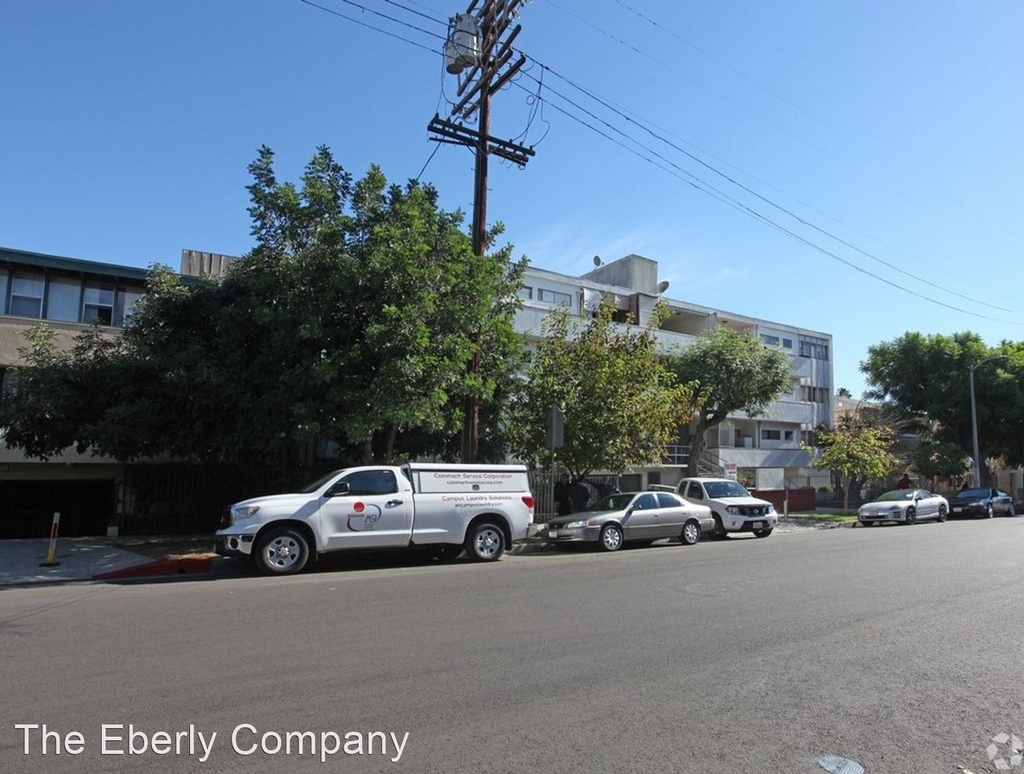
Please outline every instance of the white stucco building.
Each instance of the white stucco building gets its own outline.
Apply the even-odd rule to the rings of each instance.
[[[673,299],[668,293],[668,282],[658,282],[658,262],[638,255],[629,255],[578,277],[529,266],[522,294],[524,306],[516,316],[516,329],[532,338],[540,338],[545,315],[560,305],[568,305],[574,314],[587,317],[606,294],[614,296],[622,308],[645,326],[658,300],[664,300],[671,314],[656,333],[666,351],[687,346],[699,335],[719,324],[760,338],[766,345],[779,347],[790,356],[792,367],[791,389],[770,405],[765,416],[734,415],[708,433],[707,449],[700,462],[702,473],[709,475],[734,474],[744,484],[759,490],[784,489],[787,478],[806,477],[812,457],[801,446],[811,442],[813,429],[820,424],[833,425],[833,391],[832,338],[830,334]],[[673,484],[685,474],[690,445],[689,437],[683,436],[660,467],[629,472],[631,485]]]

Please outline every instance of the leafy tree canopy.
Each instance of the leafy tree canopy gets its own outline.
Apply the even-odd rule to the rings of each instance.
[[[844,488],[844,509],[848,508],[851,482],[885,478],[891,473],[897,461],[891,451],[892,439],[889,431],[885,428],[871,426],[847,424],[833,429],[819,428],[817,432],[817,444],[823,451],[814,463],[815,467],[830,471],[848,483]]]
[[[522,459],[551,462],[551,451],[547,448],[546,427],[551,406],[560,405],[564,416],[564,444],[553,456],[576,477],[583,477],[595,470],[622,471],[631,467],[658,464],[694,408],[692,386],[679,383],[660,358],[653,328],[625,327],[613,321],[614,305],[607,299],[600,304],[593,319],[582,323],[565,308],[553,312],[545,319],[545,338],[539,342],[529,367],[523,391],[514,405],[510,434],[513,452]],[[658,309],[650,324],[655,327],[663,311]]]
[[[681,383],[695,383],[699,389],[696,395],[696,421],[687,475],[696,476],[698,460],[705,447],[707,431],[724,421],[730,414],[743,412],[751,416],[763,415],[770,404],[792,386],[791,360],[782,350],[765,346],[758,338],[736,332],[724,325],[719,325],[698,337],[694,343],[669,359],[669,367]]]
[[[986,456],[1002,456],[1011,465],[1024,464],[1024,343],[1004,341],[996,348],[987,347],[978,335],[970,332],[957,333],[950,336],[909,332],[896,339],[870,347],[867,359],[860,365],[869,383],[868,398],[882,401],[897,414],[905,418],[916,418],[924,426],[934,430],[934,440],[952,443],[968,454],[972,451],[972,426],[970,392],[971,367],[975,366],[975,394],[980,447]],[[996,356],[1003,356],[981,365],[982,361]]]
[[[478,257],[462,228],[463,214],[440,210],[434,188],[415,182],[391,186],[375,165],[357,182],[321,146],[296,185],[276,180],[271,149],[263,148],[249,169],[253,250],[232,264],[224,280],[183,282],[168,269],[153,267],[146,296],[136,305],[120,342],[88,334],[69,355],[60,354],[40,334],[30,345],[19,391],[2,416],[9,442],[36,456],[54,455],[72,438],[80,447],[125,460],[162,453],[195,459],[281,460],[312,439],[331,440],[368,458],[393,459],[407,450],[450,449],[447,438],[461,429],[463,400],[472,392],[480,396],[492,428],[501,425],[503,392],[522,363],[524,344],[512,327],[525,263],[511,261],[509,246]],[[481,368],[468,369],[480,337]],[[91,378],[105,367],[108,378],[92,387]],[[46,397],[35,385],[62,388]],[[489,248],[502,229],[496,227],[486,237]],[[491,438],[484,448],[501,447],[501,439]],[[47,412],[33,410],[47,400]]]

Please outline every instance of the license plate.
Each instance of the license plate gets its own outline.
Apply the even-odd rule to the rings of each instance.
[[[962,512],[963,509],[958,507],[956,507],[951,510],[955,513],[959,513]]]
[[[756,530],[763,529],[764,527],[764,522],[753,522],[752,525],[752,529]]]
[[[558,534],[556,530],[549,530],[548,533],[548,537],[551,538],[557,538]]]

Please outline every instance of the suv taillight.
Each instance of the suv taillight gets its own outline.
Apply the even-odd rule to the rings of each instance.
[[[535,501],[533,495],[522,495],[522,500],[529,509],[533,509],[535,506]]]

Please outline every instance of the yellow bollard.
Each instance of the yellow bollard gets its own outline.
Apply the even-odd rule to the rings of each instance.
[[[55,566],[59,564],[56,560],[56,544],[60,518],[60,513],[55,511],[53,518],[51,529],[50,540],[47,556],[43,566]]]

